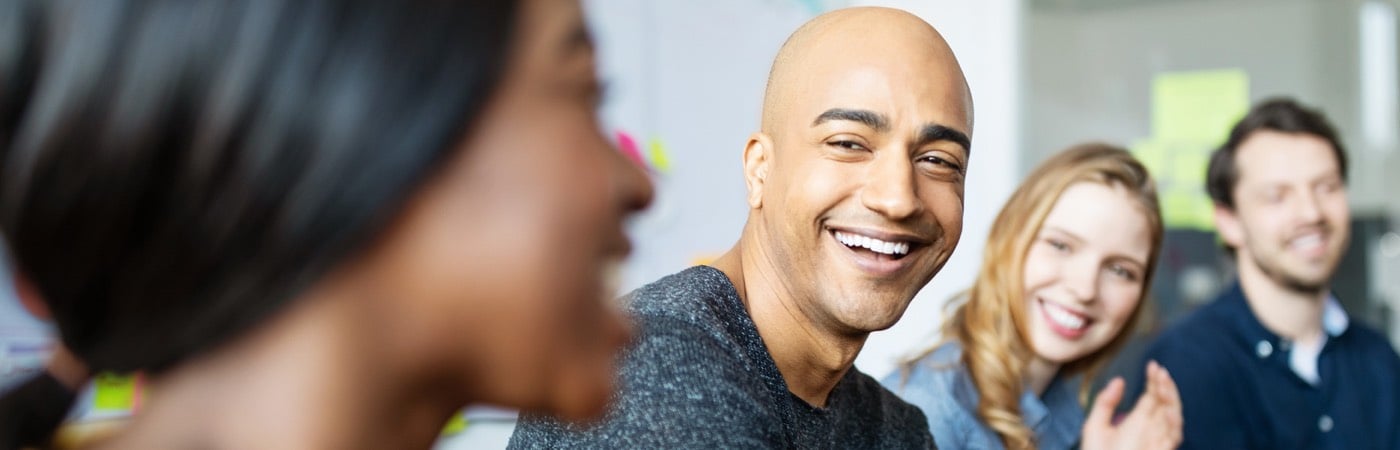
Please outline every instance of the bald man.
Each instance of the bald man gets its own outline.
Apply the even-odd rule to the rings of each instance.
[[[932,448],[933,443],[923,414],[852,366],[869,333],[890,327],[899,319],[916,293],[943,267],[960,238],[963,210],[963,193],[972,127],[972,103],[962,71],[944,39],[923,20],[899,10],[855,7],[823,15],[799,28],[780,49],[768,81],[761,128],[746,141],[743,158],[750,214],[737,244],[711,266],[692,267],[630,293],[627,306],[639,325],[638,342],[624,355],[616,404],[603,423],[580,427],[525,414],[509,445],[514,448]]]

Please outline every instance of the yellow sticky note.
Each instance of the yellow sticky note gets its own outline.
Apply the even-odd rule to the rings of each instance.
[[[452,435],[464,431],[468,424],[463,412],[459,412],[452,417],[444,427],[441,434],[444,435]]]
[[[1193,225],[1192,228],[1203,231],[1215,231],[1214,209],[1214,205],[1210,200],[1191,210],[1192,216],[1186,219]]]
[[[1249,110],[1249,82],[1247,73],[1240,69],[1222,69],[1163,73],[1155,76],[1152,85],[1152,130],[1154,139],[1181,140],[1217,144],[1225,139],[1231,126]]]
[[[1227,138],[1230,129],[1249,109],[1249,80],[1246,72],[1238,68],[1164,73],[1155,76],[1152,85],[1152,137],[1134,144],[1134,153],[1152,173],[1157,182],[1164,222],[1168,227],[1210,230],[1214,229],[1213,206],[1205,190],[1206,172],[1210,153]]]
[[[1150,139],[1144,139],[1136,142],[1131,145],[1131,151],[1135,158],[1139,160],[1159,182],[1164,177],[1168,161],[1167,153],[1163,145],[1156,140]]]
[[[93,378],[94,395],[93,400],[93,409],[98,410],[104,410],[127,411],[132,409],[136,393],[136,381],[134,375],[124,375],[108,373],[102,373]]]
[[[1205,144],[1194,144],[1178,141],[1170,153],[1172,178],[1179,186],[1198,190],[1204,194],[1204,186],[1208,164],[1209,156],[1213,149]]]
[[[671,167],[670,159],[667,153],[664,145],[660,139],[652,139],[649,143],[649,157],[652,167],[663,174],[669,172]]]
[[[718,254],[697,254],[691,258],[690,262],[692,266],[704,265],[708,265],[712,263],[716,260],[722,255]]]

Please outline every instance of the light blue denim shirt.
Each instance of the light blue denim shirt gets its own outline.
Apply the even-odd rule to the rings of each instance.
[[[999,436],[977,418],[976,411],[979,395],[966,369],[960,362],[961,347],[956,343],[944,343],[930,354],[908,366],[899,368],[882,380],[882,384],[908,402],[922,409],[928,420],[930,430],[938,447],[946,449],[1004,449]],[[1020,404],[1023,419],[1034,434],[1037,447],[1042,450],[1068,449],[1076,447],[1084,420],[1084,411],[1078,400],[1079,378],[1075,377],[1070,379],[1055,379],[1040,398],[1028,390],[1023,394]]]

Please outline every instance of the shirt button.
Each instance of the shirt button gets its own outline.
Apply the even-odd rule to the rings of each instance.
[[[1256,347],[1256,352],[1260,358],[1266,358],[1270,356],[1273,351],[1273,347],[1271,343],[1266,340],[1262,341],[1259,341]]]
[[[1325,433],[1330,431],[1333,427],[1334,423],[1332,418],[1327,415],[1322,415],[1319,420],[1318,425],[1320,430]]]

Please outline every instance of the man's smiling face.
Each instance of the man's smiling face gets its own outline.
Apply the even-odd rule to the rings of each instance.
[[[953,56],[928,27],[901,26],[913,18],[898,17],[870,27],[854,27],[847,23],[832,24],[825,32],[850,34],[843,39],[821,38],[821,43],[797,49],[774,65],[762,137],[749,146],[760,146],[766,158],[746,158],[746,165],[758,165],[750,177],[750,200],[763,237],[761,242],[782,274],[784,286],[804,315],[837,332],[860,334],[887,328],[896,322],[914,296],[946,262],[958,242],[962,227],[964,179],[969,158],[972,104],[961,72]],[[857,17],[850,20],[873,20],[881,17]]]

